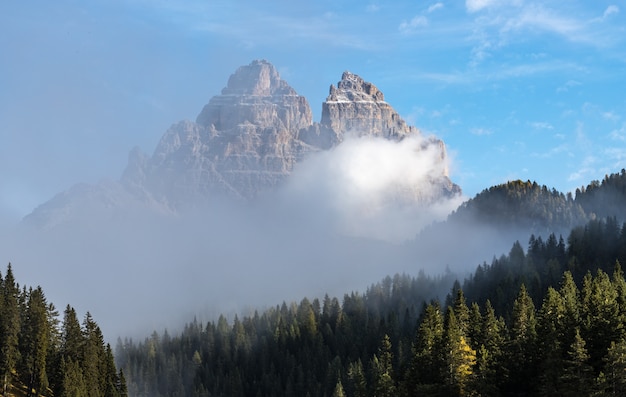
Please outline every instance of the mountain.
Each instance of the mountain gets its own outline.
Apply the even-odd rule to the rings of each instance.
[[[531,235],[546,239],[553,233],[556,237],[569,235],[572,231],[591,221],[611,218],[609,223],[619,225],[626,222],[626,170],[608,175],[601,181],[593,181],[586,186],[576,190],[576,195],[562,193],[535,182],[517,180],[493,186],[484,190],[462,204],[443,221],[434,223],[424,228],[415,239],[407,242],[406,247],[410,256],[432,258],[439,266],[463,263],[480,263],[487,259],[486,255],[500,255],[506,253],[512,241],[526,242]],[[448,249],[452,243],[455,249]]]
[[[39,207],[26,218],[27,222],[48,226],[63,222],[63,216],[71,216],[73,208],[93,207],[97,210],[116,213],[143,206],[161,213],[173,213],[190,208],[199,207],[216,198],[251,200],[264,193],[275,191],[289,178],[295,167],[314,153],[331,150],[350,138],[378,138],[398,142],[410,137],[421,139],[415,150],[415,157],[427,150],[434,150],[442,171],[429,177],[428,186],[420,185],[403,193],[412,201],[422,203],[459,195],[461,191],[448,177],[444,142],[435,137],[424,137],[417,128],[408,125],[385,100],[382,91],[353,73],[345,72],[336,87],[331,85],[329,94],[322,106],[322,117],[319,123],[312,121],[312,113],[307,99],[296,92],[286,81],[282,80],[274,66],[265,60],[257,60],[239,68],[231,75],[225,88],[205,105],[195,121],[181,121],[173,125],[164,133],[151,157],[134,148],[130,153],[128,165],[119,181],[108,181],[95,186],[74,187]]]

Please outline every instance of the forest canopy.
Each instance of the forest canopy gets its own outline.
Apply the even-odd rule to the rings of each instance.
[[[11,264],[8,264],[4,277],[0,273],[0,383],[2,396],[87,396],[126,397],[127,393],[124,375],[116,367],[111,346],[104,342],[104,337],[99,327],[90,314],[86,314],[81,324],[74,309],[69,304],[64,311],[62,322],[54,304],[48,302],[41,287],[21,287],[15,280]]]

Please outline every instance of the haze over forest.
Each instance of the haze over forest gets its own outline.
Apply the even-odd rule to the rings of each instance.
[[[231,319],[286,303],[345,296],[348,308],[358,290],[378,303],[374,283],[408,282],[409,277],[435,277],[400,317],[417,323],[417,305],[433,297],[444,303],[454,278],[463,281],[483,309],[488,294],[500,315],[511,317],[515,291],[526,282],[538,308],[548,288],[557,285],[565,271],[572,271],[582,291],[580,270],[610,269],[625,254],[614,246],[593,250],[604,235],[623,242],[626,153],[626,100],[623,96],[625,28],[623,8],[611,2],[498,1],[361,3],[322,1],[300,7],[278,1],[261,5],[235,1],[217,5],[204,2],[97,2],[83,5],[41,2],[32,7],[8,3],[0,5],[0,53],[9,54],[0,65],[0,186],[0,255],[23,285],[42,285],[48,301],[63,309],[67,303],[97,319],[107,341],[128,337],[140,340],[155,331],[178,335],[194,317],[209,330],[222,313]],[[415,329],[386,324],[382,320],[362,354],[369,361],[384,333],[392,333],[399,385],[409,353]],[[581,331],[589,343],[597,384],[607,350],[621,335],[595,341],[593,326]],[[211,355],[191,350],[179,365],[196,365],[198,378],[206,375],[196,361]],[[342,366],[319,392],[324,394],[348,375],[346,356]],[[128,346],[140,363],[143,346]],[[478,274],[494,275],[483,284],[475,281]],[[284,388],[296,374],[281,374]],[[390,314],[402,310],[383,300]],[[133,373],[136,388],[144,374]],[[498,386],[514,389],[515,380]],[[593,283],[605,282],[600,273]]]
[[[459,189],[447,178],[449,164],[442,141],[405,124],[374,85],[346,72],[327,99],[322,124],[305,121],[300,132],[287,127],[300,117],[311,118],[305,98],[295,96],[268,61],[255,61],[236,70],[224,91],[231,96],[216,96],[207,107],[233,118],[210,120],[210,128],[235,128],[206,134],[201,124],[179,123],[166,132],[152,157],[133,151],[122,179],[77,185],[40,206],[4,238],[17,272],[27,279],[43,278],[56,300],[77,302],[77,308],[97,314],[104,330],[116,335],[140,335],[154,328],[179,327],[189,317],[241,312],[280,301],[364,288],[372,281],[391,273],[424,270],[442,272],[445,267],[455,268],[456,262],[423,256],[416,262],[413,251],[402,245],[428,224],[443,219],[464,200]],[[222,163],[211,162],[209,151],[225,150],[215,155]],[[286,108],[303,112],[281,117]],[[68,279],[57,279],[56,274],[68,274]],[[267,88],[262,100],[257,95]],[[295,109],[288,103],[296,98]],[[240,106],[246,113],[237,115]]]

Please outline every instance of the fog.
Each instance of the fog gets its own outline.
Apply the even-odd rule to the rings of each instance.
[[[341,296],[354,290],[364,292],[367,286],[395,273],[417,274],[420,268],[433,275],[441,274],[447,267],[462,274],[509,248],[511,239],[496,245],[492,237],[481,239],[479,229],[459,229],[457,234],[430,236],[424,244],[412,241],[423,228],[433,222],[442,220],[463,201],[462,196],[438,200],[429,205],[417,205],[406,197],[418,187],[425,198],[432,194],[428,181],[450,165],[437,159],[437,151],[424,138],[410,138],[398,143],[381,139],[349,137],[333,150],[315,153],[297,166],[284,185],[247,203],[214,196],[204,207],[169,213],[131,205],[119,198],[116,207],[104,206],[87,193],[78,205],[69,205],[61,211],[62,220],[42,229],[23,222],[3,238],[0,247],[6,262],[11,260],[18,282],[29,285],[41,285],[49,300],[61,310],[69,303],[81,313],[90,312],[111,342],[119,336],[144,337],[154,330],[175,332],[195,317],[203,321],[215,319],[218,314],[242,314],[306,297]],[[120,184],[110,181],[100,185],[109,188]]]

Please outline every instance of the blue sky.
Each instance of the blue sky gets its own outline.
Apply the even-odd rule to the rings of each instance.
[[[356,73],[382,90],[387,101],[410,123],[445,140],[452,161],[451,176],[469,198],[487,187],[513,179],[529,179],[566,192],[626,167],[626,5],[625,1],[579,0],[564,1],[496,0],[436,1],[204,1],[113,0],[89,1],[56,1],[0,2],[0,217],[18,218],[75,183],[119,178],[134,145],[151,154],[166,129],[178,120],[194,118],[213,95],[219,94],[233,70],[258,58],[268,59],[301,95],[307,96],[317,122],[330,84],[336,84],[345,69]]]

